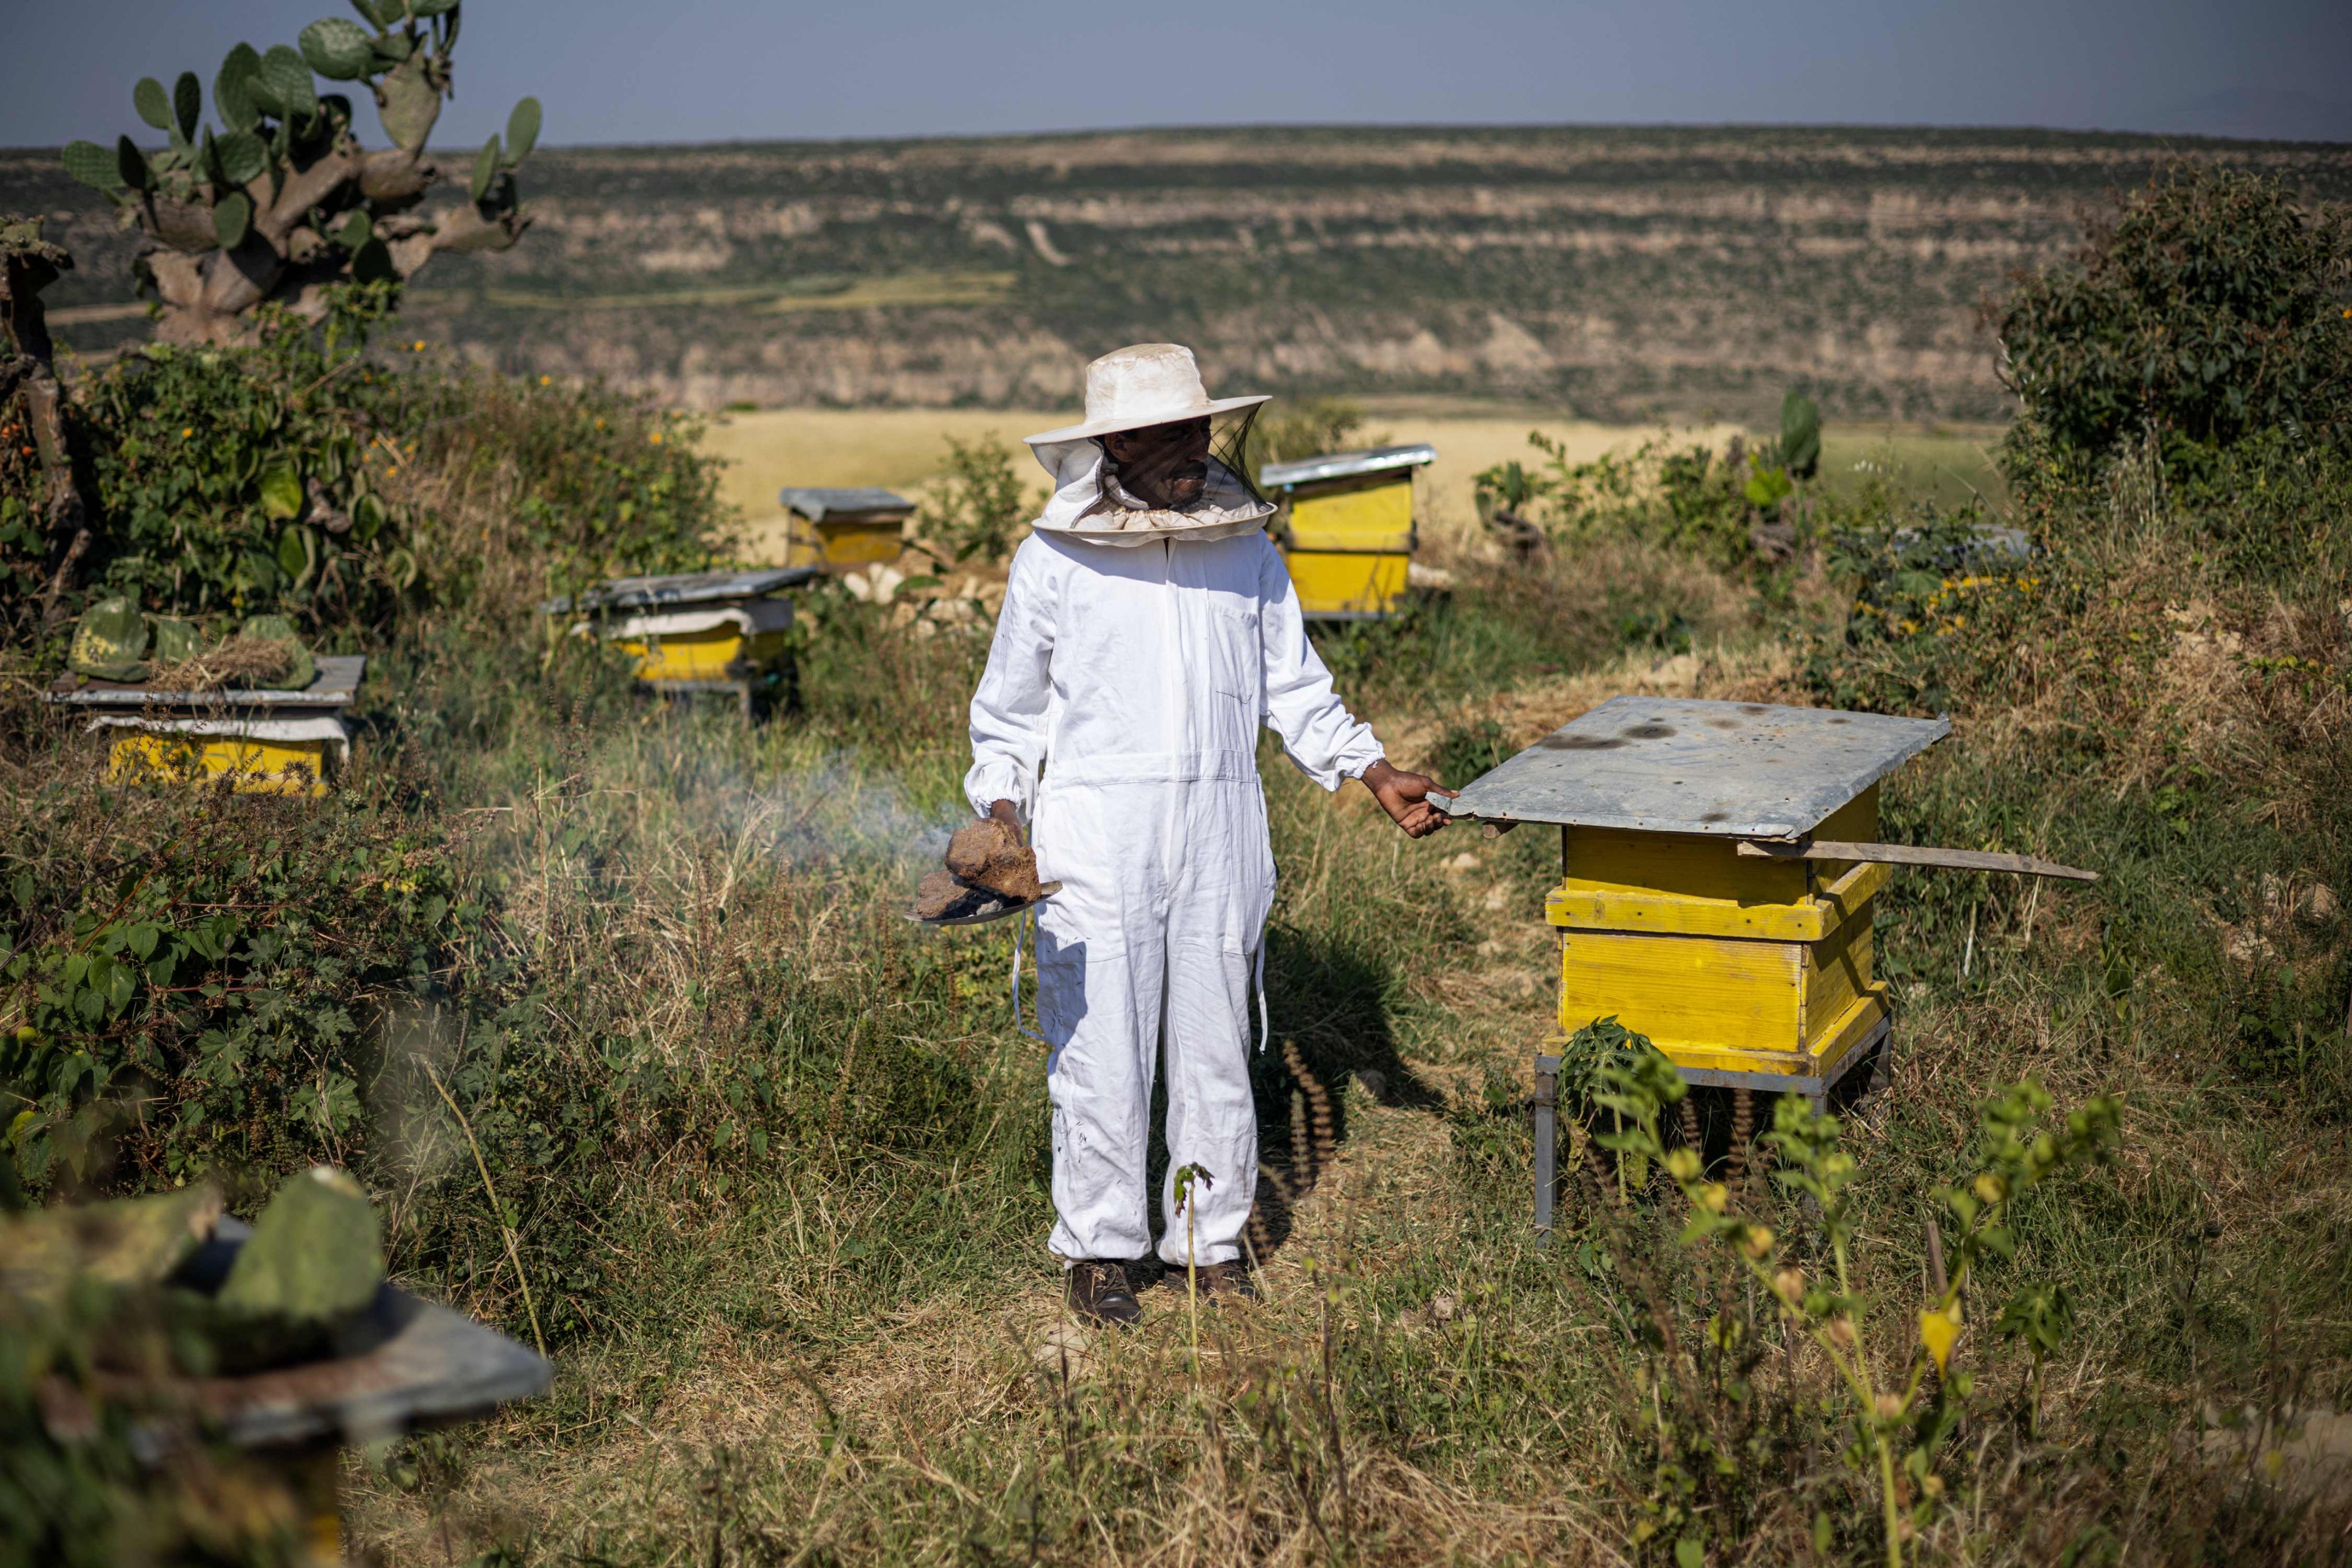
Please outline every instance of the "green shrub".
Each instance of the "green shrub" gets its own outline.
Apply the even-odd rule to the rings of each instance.
[[[364,287],[340,291],[324,326],[316,330],[278,310],[265,315],[256,348],[220,349],[157,344],[117,359],[79,388],[71,413],[94,477],[92,546],[81,568],[91,595],[124,595],[149,610],[184,616],[297,615],[311,630],[331,634],[384,622],[400,596],[419,584],[412,511],[385,479],[394,463],[382,435],[400,423],[397,389],[363,357],[366,330],[384,310],[385,289]]]
[[[1557,547],[1569,550],[1603,539],[1619,539],[1686,553],[1720,571],[1743,571],[1759,563],[1751,527],[1757,509],[1772,509],[1794,489],[1785,470],[1771,460],[1775,447],[1750,453],[1741,442],[1724,453],[1700,443],[1678,443],[1663,432],[1643,441],[1630,453],[1609,452],[1583,463],[1570,459],[1563,445],[1536,430],[1528,439],[1548,459],[1533,473],[1516,462],[1496,466],[1478,476],[1475,484],[1482,516],[1504,506],[1543,527]]]
[[[1890,516],[1831,535],[1823,563],[1853,595],[1843,627],[1811,641],[1803,670],[1806,682],[1835,706],[1891,712],[1939,713],[1952,707],[1955,689],[1969,689],[1981,662],[1994,658],[2022,619],[2036,615],[2050,588],[2051,563],[2021,553],[2013,535],[1994,531],[1974,506],[1953,514],[1924,503],[1904,517]]]
[[[149,612],[229,620],[260,613],[285,613],[321,644],[381,647],[404,610],[467,607],[493,577],[519,602],[570,592],[601,576],[705,567],[726,542],[727,514],[717,495],[719,465],[697,450],[695,422],[599,386],[520,382],[420,362],[402,370],[365,348],[386,302],[381,287],[339,289],[321,325],[268,310],[250,349],[154,344],[117,359],[77,388],[70,415],[91,474],[93,541],[79,571],[85,598],[123,595]],[[0,466],[0,617],[29,627],[26,607],[46,581],[34,500],[37,470],[22,463]]]
[[[386,1002],[428,991],[449,942],[479,925],[483,909],[458,897],[436,825],[394,806],[276,800],[176,790],[99,788],[63,780],[16,823],[8,837],[5,980],[9,1032],[0,1038],[0,1079],[12,1104],[8,1150],[27,1188],[172,1182],[209,1171],[267,1172],[357,1149],[363,1142],[361,1086],[371,1072],[368,1029]]]
[[[947,439],[946,473],[920,510],[918,532],[949,549],[955,563],[975,558],[988,563],[1002,561],[1012,552],[1015,532],[1029,520],[1030,509],[1022,468],[1028,459],[1005,442],[990,437],[968,444],[951,437]]]
[[[2273,178],[2189,164],[2123,197],[2112,220],[2095,226],[2075,258],[2027,279],[1994,314],[2008,384],[2059,454],[2077,465],[2097,460],[2146,428],[2161,437],[2168,461],[2182,446],[2224,447],[2273,427],[2331,442],[2352,435],[2352,317],[2345,294],[2352,278],[2352,219],[2336,209],[2306,210]]]

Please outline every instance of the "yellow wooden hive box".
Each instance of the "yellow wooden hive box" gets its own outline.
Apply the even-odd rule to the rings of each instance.
[[[790,566],[614,579],[579,595],[548,602],[541,607],[549,614],[575,616],[574,632],[598,637],[632,657],[641,686],[677,699],[698,691],[734,695],[748,718],[790,687],[793,605],[781,591],[810,582],[820,574],[814,566]]]
[[[914,502],[887,489],[786,488],[779,495],[789,519],[786,565],[813,566],[831,574],[844,574],[874,564],[895,562],[904,549],[904,525],[915,510]]]
[[[241,689],[183,692],[70,676],[45,694],[46,701],[86,711],[92,729],[112,735],[107,773],[116,782],[207,784],[225,780],[236,792],[317,796],[326,795],[350,754],[349,732],[342,716],[353,702],[366,663],[364,656],[321,656],[311,683],[299,690]]]
[[[1504,826],[1547,822],[1561,828],[1561,878],[1545,904],[1560,941],[1559,1039],[1604,1016],[1648,1037],[1693,1083],[1802,1093],[1818,1100],[1889,1037],[1888,988],[1874,976],[1872,921],[1885,865],[1742,856],[1740,843],[1865,842],[1876,839],[1879,780],[1947,732],[1949,722],[1753,704],[1619,696],[1559,730],[1466,787],[1448,812]]]
[[[1260,474],[1261,488],[1286,505],[1285,556],[1304,616],[1316,619],[1377,619],[1394,613],[1409,584],[1410,564],[1416,544],[1413,474],[1436,457],[1427,445],[1410,445],[1337,454],[1266,466]]]

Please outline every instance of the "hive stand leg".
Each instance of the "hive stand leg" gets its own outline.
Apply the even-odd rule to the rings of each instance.
[[[1551,1235],[1556,1188],[1557,1086],[1560,1058],[1555,1056],[1538,1055],[1535,1060],[1535,1091],[1533,1099],[1535,1187],[1534,1201],[1534,1221],[1538,1247],[1548,1246]]]

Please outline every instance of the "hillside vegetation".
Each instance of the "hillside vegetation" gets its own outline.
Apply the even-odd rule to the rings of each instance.
[[[1286,392],[1452,393],[1538,400],[1591,418],[1765,415],[1794,382],[1842,417],[1983,418],[2007,415],[1977,306],[2017,268],[2045,265],[2071,246],[2084,212],[2181,154],[2266,172],[2322,204],[2352,200],[2352,157],[2340,149],[2034,132],[1780,128],[1545,128],[1181,131],[952,141],[539,150],[531,160],[530,238],[511,252],[441,258],[405,317],[414,331],[512,373],[601,375],[676,404],[1068,405],[1086,360],[1120,343],[1173,337],[1199,348],[1213,376]],[[68,180],[50,153],[0,153],[0,206],[74,215],[59,233],[82,267],[55,295],[67,342],[99,350],[144,331],[129,307],[128,247],[102,199]]]
[[[6,1188],[40,1202],[219,1179],[247,1214],[282,1173],[324,1158],[364,1179],[401,1282],[551,1346],[555,1391],[492,1422],[348,1457],[354,1542],[388,1563],[2338,1563],[2352,1516],[2339,1413],[2352,1398],[2352,564],[2351,249],[2337,221],[2256,180],[2184,174],[2147,188],[2002,306],[2012,363],[2038,365],[2004,446],[2002,514],[1921,503],[1895,473],[1751,501],[1765,469],[1669,444],[1626,462],[1530,457],[1520,501],[1544,537],[1523,563],[1465,537],[1438,557],[1455,580],[1390,623],[1328,632],[1321,649],[1393,755],[1460,782],[1616,691],[1952,713],[1954,736],[1888,782],[1886,837],[2036,854],[2100,870],[2092,888],[1906,873],[1883,900],[1874,942],[1901,1007],[1891,1077],[1843,1121],[1698,1126],[1711,1158],[1676,1142],[1678,1083],[1603,1028],[1557,1237],[1530,1231],[1529,1057],[1556,1026],[1558,947],[1540,913],[1559,849],[1540,830],[1407,843],[1358,791],[1329,799],[1264,755],[1281,891],[1268,939],[1273,1045],[1252,1067],[1267,1151],[1255,1237],[1268,1300],[1196,1315],[1163,1288],[1131,1336],[1077,1332],[1049,1258],[1043,1065],[1006,1008],[1009,932],[917,931],[899,910],[960,816],[965,703],[987,649],[986,595],[817,588],[802,600],[801,710],[764,726],[639,700],[617,661],[552,629],[535,600],[589,574],[690,565],[728,549],[714,475],[687,421],[605,392],[340,350],[291,328],[259,349],[124,355],[74,399],[104,485],[91,579],[191,613],[274,605],[316,643],[372,653],[352,770],[321,803],[108,783],[102,746],[31,700],[59,654],[26,573],[8,577],[10,698],[0,712],[0,885],[7,886]],[[290,1525],[237,1507],[205,1450],[142,1469],[114,1427],[60,1443],[27,1382],[39,1370],[94,1389],[80,1325],[0,1316],[0,1563],[288,1562]],[[378,498],[379,532],[333,548],[339,576],[267,569],[259,461],[207,465],[207,425],[286,433],[306,463],[348,440],[330,499]],[[169,483],[211,575],[163,574],[164,534],[123,501]],[[2157,366],[2118,349],[2190,326],[2200,353]],[[0,516],[23,518],[35,471],[0,467]],[[2121,396],[2141,418],[2104,435],[2079,415]]]

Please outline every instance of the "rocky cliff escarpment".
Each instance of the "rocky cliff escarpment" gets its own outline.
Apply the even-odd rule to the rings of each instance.
[[[1989,417],[2004,405],[1976,305],[2012,270],[2063,254],[2105,196],[2184,153],[2273,171],[2317,202],[2352,201],[2352,150],[1990,130],[1549,129],[1234,130],[864,144],[762,144],[541,151],[526,188],[535,226],[513,252],[438,259],[411,295],[404,330],[515,371],[604,375],[686,404],[1052,405],[1074,400],[1086,358],[1125,342],[1171,336],[1194,343],[1215,380],[1293,392],[1444,393],[1543,400],[1593,416],[1759,411],[1801,383],[1841,416]],[[52,310],[68,343],[99,350],[144,329],[128,310],[127,242],[42,153],[0,153],[0,206],[47,208],[84,264]]]

